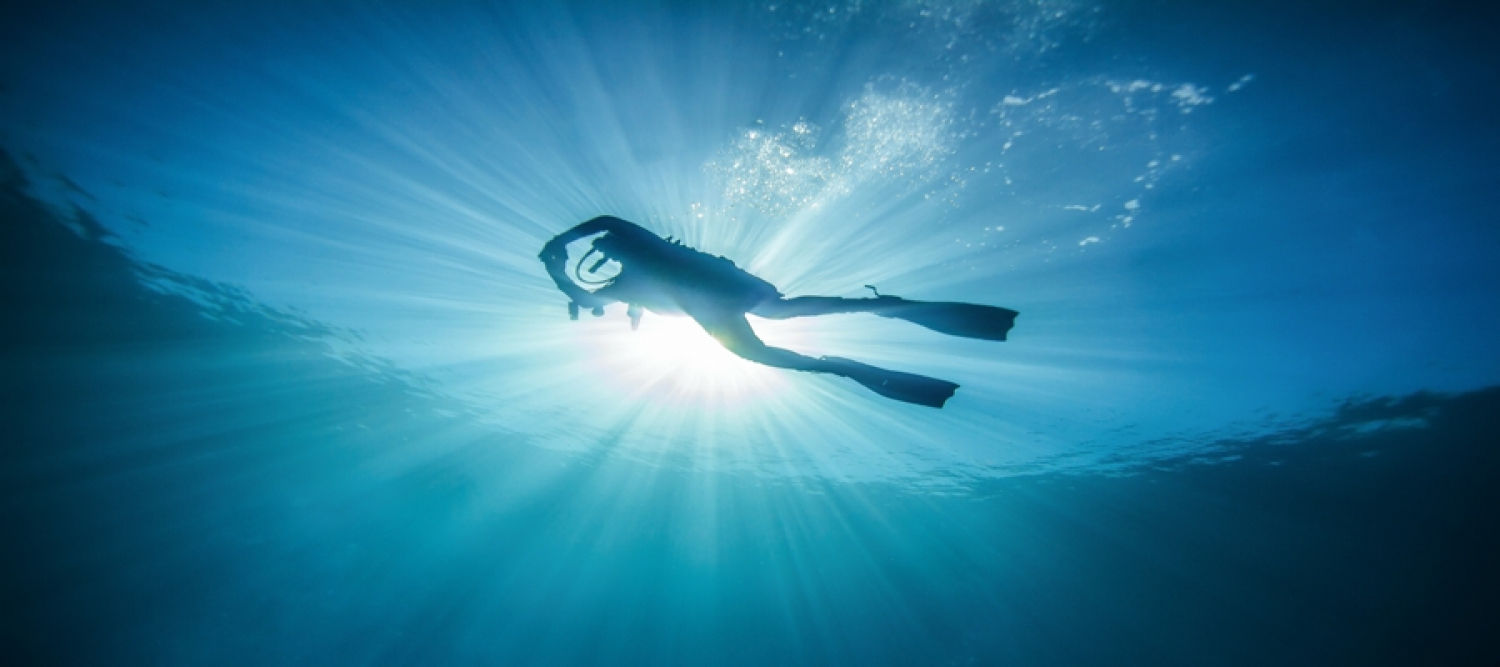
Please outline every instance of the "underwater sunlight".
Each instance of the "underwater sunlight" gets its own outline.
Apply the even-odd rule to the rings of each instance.
[[[114,3],[61,0],[10,11],[0,23],[0,399],[0,609],[7,664],[662,665],[1495,664],[1500,520],[1494,486],[1500,377],[1500,236],[1492,197],[1500,175],[1493,9],[1456,1],[796,0]]]

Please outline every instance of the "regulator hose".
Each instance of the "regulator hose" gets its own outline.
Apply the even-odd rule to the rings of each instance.
[[[574,278],[580,285],[591,286],[595,286],[604,285],[610,282],[613,278],[606,278],[602,280],[589,280],[584,278],[582,268],[584,263],[592,256],[597,253],[601,255],[599,260],[591,266],[588,272],[592,274],[597,272],[598,268],[609,261],[609,257],[605,255],[596,248],[592,248],[584,255],[580,259],[575,265],[574,270]]]

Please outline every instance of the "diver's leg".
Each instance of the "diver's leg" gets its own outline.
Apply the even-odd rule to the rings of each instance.
[[[742,358],[769,366],[811,372],[828,373],[850,378],[879,394],[897,400],[932,407],[941,408],[959,386],[955,383],[913,374],[892,371],[836,357],[813,358],[784,349],[769,346],[760,340],[741,313],[705,312],[689,313],[705,330],[729,350]]]
[[[837,357],[824,357],[819,360],[828,365],[826,372],[849,378],[880,395],[897,400],[941,409],[947,400],[952,397],[959,384],[934,378],[884,369]]]
[[[754,362],[773,367],[812,372],[828,372],[828,364],[819,359],[802,355],[786,349],[768,346],[756,335],[742,313],[715,313],[691,312],[691,316],[713,337],[727,349],[738,356]]]
[[[867,312],[883,317],[902,319],[935,331],[956,336],[989,340],[1005,341],[1018,313],[1007,308],[965,303],[915,301],[887,295],[873,298],[854,299],[816,296],[770,299],[756,305],[750,313],[769,319],[783,319],[831,314]]]
[[[858,298],[854,299],[837,297],[811,296],[770,299],[756,305],[750,312],[760,317],[771,319],[784,319],[832,314],[867,312],[876,312],[899,304],[905,301],[897,297]]]

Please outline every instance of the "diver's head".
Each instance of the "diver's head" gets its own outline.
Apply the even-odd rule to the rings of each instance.
[[[622,240],[618,235],[610,232],[605,232],[593,240],[591,247],[595,250],[608,256],[614,256],[624,251]]]
[[[616,261],[628,264],[635,262],[645,262],[655,255],[653,243],[658,244],[663,243],[659,238],[649,235],[639,236],[611,231],[604,233],[595,239],[591,245],[592,249]]]

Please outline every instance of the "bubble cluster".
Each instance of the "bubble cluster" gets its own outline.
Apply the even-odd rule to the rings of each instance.
[[[910,85],[902,85],[895,95],[885,95],[868,88],[863,96],[846,106],[845,127],[846,144],[839,158],[840,166],[850,174],[893,176],[929,176],[933,167],[954,151],[951,138],[953,121],[952,104],[941,97]]]
[[[1000,131],[1000,152],[1005,156],[1004,182],[1021,194],[1035,194],[1044,183],[1022,183],[1028,173],[1053,173],[1046,170],[1064,159],[1075,165],[1071,170],[1088,175],[1088,181],[1057,188],[1052,192],[1067,191],[1072,201],[1055,201],[1050,206],[1079,213],[1100,214],[1113,230],[1131,227],[1149,207],[1149,195],[1167,173],[1185,167],[1183,150],[1196,146],[1183,115],[1216,102],[1209,87],[1188,82],[1170,83],[1139,78],[1123,79],[1095,77],[1039,89],[1033,92],[1011,91],[990,109]],[[1254,78],[1247,74],[1217,93],[1223,95],[1236,92]]]
[[[1135,109],[1140,103],[1141,98],[1149,99],[1148,106],[1161,97],[1165,96],[1166,101],[1177,106],[1182,113],[1190,113],[1195,107],[1214,103],[1214,98],[1209,95],[1209,88],[1191,83],[1169,84],[1138,79],[1128,82],[1107,81],[1103,84],[1113,93],[1122,96],[1124,103],[1128,109]],[[1242,78],[1226,90],[1232,92],[1243,86],[1248,79]]]
[[[1094,15],[1100,10],[1080,0],[902,0],[894,2],[873,2],[866,0],[818,0],[810,2],[787,1],[764,4],[764,15],[776,25],[782,38],[788,40],[828,40],[846,30],[857,21],[866,26],[898,31],[951,54],[977,53],[1001,50],[1010,52],[1036,54],[1055,48],[1071,35],[1085,34],[1092,29]]]
[[[830,156],[817,154],[819,127],[803,119],[775,133],[760,127],[742,130],[728,149],[705,166],[722,187],[725,206],[745,205],[777,218],[819,204],[820,199],[845,195],[871,181],[905,180],[909,183],[922,183],[936,175],[943,160],[953,152],[952,130],[953,122],[952,104],[939,95],[909,84],[902,84],[890,93],[877,92],[872,85],[859,98],[845,105],[840,148]]]
[[[812,204],[836,176],[835,164],[828,158],[810,154],[816,148],[818,128],[809,122],[799,121],[783,132],[770,132],[761,128],[743,130],[728,149],[705,168],[722,183],[724,203],[729,206],[747,205],[771,216],[783,216]]]

